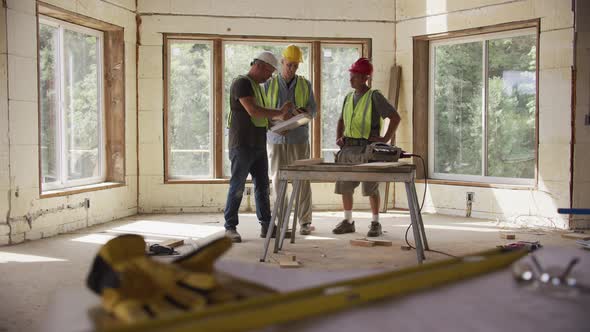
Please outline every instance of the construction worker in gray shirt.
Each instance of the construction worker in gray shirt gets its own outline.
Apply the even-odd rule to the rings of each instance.
[[[315,118],[316,112],[316,104],[311,84],[308,80],[301,76],[296,74],[299,64],[304,61],[301,49],[295,45],[289,45],[282,52],[281,66],[280,73],[265,83],[265,90],[271,108],[289,101],[296,105],[292,111],[294,116],[305,111]],[[280,167],[291,164],[298,159],[310,159],[309,127],[307,124],[281,134],[268,131],[267,136],[267,142],[269,155],[273,195],[277,197],[279,186],[278,172]],[[309,235],[312,230],[311,224],[312,220],[312,195],[309,181],[304,181],[301,186],[298,213],[298,218],[300,225],[300,234]],[[286,212],[286,199],[279,208],[279,216]]]

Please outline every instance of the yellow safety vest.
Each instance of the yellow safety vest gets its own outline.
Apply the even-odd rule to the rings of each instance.
[[[250,81],[255,97],[257,105],[263,107],[268,107],[268,102],[265,95],[262,90],[261,86],[249,77],[241,74],[238,78],[246,78]],[[251,122],[257,127],[261,127],[268,128],[268,118],[257,118],[250,116]],[[232,116],[232,111],[230,110],[227,123],[227,128],[231,128]]]
[[[368,139],[370,134],[371,127],[372,105],[372,95],[375,90],[369,89],[357,102],[356,106],[353,106],[354,104],[353,100],[354,92],[349,93],[345,98],[345,101],[343,113],[343,119],[345,127],[344,136],[347,137],[360,139],[361,138]]]
[[[308,84],[304,78],[300,76],[296,76],[295,97],[295,103],[298,108],[304,108],[308,105],[309,97],[310,93]],[[272,78],[267,91],[267,101],[268,99],[271,107],[279,107],[278,103],[279,89],[279,78],[280,77],[276,76]]]

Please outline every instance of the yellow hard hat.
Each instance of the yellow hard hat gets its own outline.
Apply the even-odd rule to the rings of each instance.
[[[291,44],[292,45],[288,45],[283,51],[282,54],[283,58],[284,58],[289,61],[302,63],[303,61],[303,54],[300,48],[295,45]]]

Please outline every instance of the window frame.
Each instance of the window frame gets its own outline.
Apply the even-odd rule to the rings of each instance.
[[[489,79],[488,74],[489,62],[488,53],[488,41],[496,39],[502,39],[523,36],[535,36],[537,31],[533,28],[527,28],[523,29],[488,33],[471,36],[443,39],[430,42],[429,49],[429,90],[428,95],[429,99],[428,106],[428,154],[430,157],[428,163],[428,171],[433,179],[443,180],[473,182],[506,184],[525,185],[534,185],[536,176],[531,179],[499,177],[482,175],[452,174],[434,172],[434,112],[434,88],[435,48],[438,46],[454,45],[467,43],[478,42],[482,43],[482,76],[483,80],[482,89],[482,167],[482,174],[486,173],[487,165],[488,127],[487,123],[488,113],[488,102],[489,88],[488,83]],[[536,57],[535,76],[535,86],[538,79],[537,69],[540,61]],[[535,163],[538,158],[535,143]],[[536,86],[535,91],[535,99],[538,94],[538,89]],[[538,123],[535,121],[535,130],[537,130]]]
[[[214,172],[215,162],[215,134],[213,130],[215,126],[215,120],[214,116],[209,116],[209,129],[211,138],[211,145],[209,149],[210,156],[209,169],[214,170],[207,175],[194,177],[190,176],[180,176],[168,177],[174,181],[185,181],[195,179],[208,179],[212,177]],[[169,164],[171,151],[169,148],[170,140],[168,140],[168,121],[170,106],[170,84],[166,83],[165,85],[164,102],[165,106],[164,125],[164,140],[165,144],[164,147],[165,165],[164,163],[165,174],[169,175],[170,168]],[[213,54],[215,46],[213,40],[199,39],[198,42],[206,45],[210,45],[211,49],[211,65],[210,77],[214,77],[214,65],[215,61]],[[213,79],[211,79],[209,85],[210,92],[212,97],[209,105],[209,109],[215,109],[215,83]],[[171,57],[165,57],[165,66],[166,80],[168,83],[168,75],[170,72],[170,61]],[[173,39],[174,42],[179,43],[195,43],[196,39]],[[172,43],[170,40],[165,44],[166,50],[166,54],[171,54],[171,47]]]
[[[316,138],[316,143],[318,146],[319,153],[318,151],[312,158],[321,158],[326,150],[325,154],[337,152],[339,149],[334,149],[328,150],[330,149],[323,150],[322,145],[323,141],[321,140],[321,136],[323,136],[322,127],[320,122],[318,122],[318,128],[319,135],[317,139]],[[320,52],[321,52],[324,47],[328,47],[337,48],[349,46],[352,44],[350,43],[327,42],[320,44]],[[361,56],[365,56],[364,55],[363,45],[359,45],[361,48],[357,47]],[[372,75],[369,79],[368,85],[371,86],[371,81]],[[320,62],[323,59],[323,55],[320,53]],[[320,90],[319,95],[321,99],[322,94]],[[319,76],[321,79],[321,71]],[[335,136],[334,141],[335,143]],[[352,92],[352,87],[351,90]],[[316,98],[317,100],[317,95]]]
[[[263,43],[310,44],[310,62],[309,67],[310,77],[306,77],[312,84],[318,111],[316,116],[311,123],[310,132],[311,155],[313,159],[321,155],[321,45],[358,45],[361,50],[361,55],[370,58],[371,54],[371,38],[322,38],[300,37],[251,36],[220,35],[181,33],[163,33],[163,72],[164,82],[163,86],[164,94],[164,122],[163,126],[164,136],[164,183],[228,183],[230,174],[224,175],[223,170],[224,147],[226,143],[224,136],[225,123],[223,117],[223,113],[225,102],[223,95],[224,84],[223,75],[225,52],[224,43]],[[207,179],[195,178],[195,177],[180,179],[169,175],[168,126],[169,98],[168,94],[169,86],[169,47],[170,43],[178,40],[207,40],[213,42],[213,74],[212,78],[213,92],[213,129],[212,133],[213,137],[214,161],[212,178]]]
[[[515,190],[529,190],[538,188],[538,174],[539,156],[538,152],[539,142],[539,92],[540,36],[540,18],[533,19],[465,29],[461,30],[447,31],[425,35],[417,35],[412,37],[412,87],[411,91],[412,123],[411,145],[413,153],[422,156],[426,164],[425,167],[416,167],[416,182],[424,182],[427,178],[429,183],[444,185],[490,188],[503,188]],[[428,133],[429,119],[429,92],[430,80],[429,69],[430,64],[429,53],[430,43],[437,40],[462,37],[476,36],[482,34],[510,31],[515,31],[529,28],[536,29],[536,58],[537,62],[536,73],[536,82],[535,137],[535,178],[534,183],[529,185],[451,180],[433,179],[427,168],[429,161],[429,147],[428,136],[423,133]],[[413,162],[417,165],[422,165],[422,161],[417,158],[413,158]]]
[[[56,52],[59,59],[56,64],[56,78],[60,83],[56,85],[57,95],[59,96],[57,110],[56,137],[57,135],[56,144],[60,149],[56,149],[56,162],[59,174],[58,181],[50,183],[44,183],[41,166],[39,170],[40,178],[40,188],[41,192],[57,190],[68,190],[73,188],[105,182],[107,166],[106,157],[105,109],[104,78],[104,32],[55,18],[50,16],[39,14],[37,22],[38,26],[42,24],[54,27],[58,29],[58,39]],[[64,124],[66,120],[64,113],[64,75],[63,71],[64,57],[63,51],[65,47],[63,34],[65,30],[76,32],[96,37],[97,39],[97,48],[96,52],[97,62],[97,90],[99,95],[97,96],[98,128],[99,135],[98,142],[98,159],[99,175],[82,179],[71,180],[67,180],[68,174],[65,146],[65,141]],[[40,145],[39,164],[42,165],[42,154]],[[39,102],[39,113],[43,112]],[[41,137],[41,130],[38,135]]]

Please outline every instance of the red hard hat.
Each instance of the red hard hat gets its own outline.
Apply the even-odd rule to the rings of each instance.
[[[373,71],[373,67],[369,59],[362,57],[357,60],[357,61],[353,63],[349,70],[351,72],[358,73],[366,75],[371,75]]]

